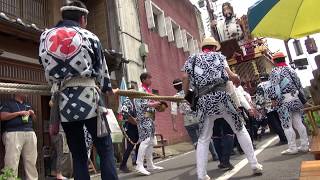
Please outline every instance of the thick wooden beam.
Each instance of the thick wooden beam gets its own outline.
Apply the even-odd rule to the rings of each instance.
[[[6,34],[14,36],[18,38],[30,40],[35,42],[39,42],[40,36],[42,32],[38,30],[18,24],[14,22],[11,22],[6,20],[0,19],[0,26],[1,32]]]

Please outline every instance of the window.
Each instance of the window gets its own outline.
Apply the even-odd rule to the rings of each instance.
[[[172,25],[173,29],[174,39],[176,43],[177,47],[177,48],[181,48],[183,47],[182,36],[182,32],[180,28],[181,27],[175,24]]]
[[[194,45],[194,41],[192,36],[188,33],[187,32],[187,37],[188,51],[191,53],[189,54],[193,54],[195,50],[193,49],[195,49]]]
[[[176,45],[178,48],[182,48],[183,46],[183,42],[182,31],[179,25],[173,21],[172,22],[174,37]]]
[[[183,29],[182,32],[182,41],[184,53],[185,52],[189,51],[188,50],[188,44],[187,37],[187,33],[185,29]]]
[[[151,29],[155,32],[159,32],[159,27],[158,18],[157,14],[153,13],[154,24],[155,24],[154,28]]]
[[[166,18],[166,23],[168,39],[169,42],[175,42],[175,43],[178,48],[182,48],[183,46],[182,39],[182,35],[181,30],[179,25],[169,17]]]
[[[170,17],[166,17],[166,27],[167,31],[168,39],[169,42],[173,42],[175,40],[174,35],[173,29],[172,20]]]
[[[145,5],[147,20],[148,24],[148,28],[153,30],[156,32],[158,32],[161,37],[163,37],[167,36],[166,23],[166,21],[164,13],[159,7],[150,0],[145,0]]]
[[[155,32],[158,32],[161,37],[168,36],[168,42],[173,42],[176,44],[177,48],[183,48],[184,52],[190,52],[190,54],[194,53],[198,51],[198,44],[195,44],[195,40],[193,38],[185,29],[181,29],[179,25],[170,17],[165,17],[164,14],[163,10],[162,10],[155,4],[150,0],[145,0],[145,6],[146,14],[147,18],[148,28]]]
[[[194,53],[198,53],[199,51],[199,45],[197,40],[193,40],[194,46]]]

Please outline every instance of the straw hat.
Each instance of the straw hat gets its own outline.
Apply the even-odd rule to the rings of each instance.
[[[205,46],[211,46],[209,45],[213,46],[216,46],[216,50],[219,50],[221,47],[220,43],[214,38],[212,37],[208,37],[204,38],[202,42],[201,47],[202,48]]]

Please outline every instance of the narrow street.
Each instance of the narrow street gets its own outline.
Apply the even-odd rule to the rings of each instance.
[[[61,179],[84,180],[198,180],[197,169],[202,179],[223,180],[320,180],[320,25],[319,14],[320,0],[0,0],[0,180],[57,180]],[[262,176],[255,176],[246,157],[235,149],[229,162],[229,150],[234,146],[231,130],[236,131],[243,148],[247,152],[255,173]],[[208,163],[205,170],[202,161],[207,150],[198,145],[197,159],[194,144],[216,138],[210,147],[212,154],[208,155]],[[297,153],[294,136],[301,139],[299,150],[307,152],[310,147],[310,153],[298,153],[294,155],[281,155]],[[149,169],[162,169],[150,172],[143,168],[144,159],[148,160]],[[221,164],[214,153],[214,145],[219,153]],[[252,142],[255,148],[253,153],[250,136],[258,141]],[[279,145],[279,136],[282,142],[291,145]],[[253,158],[255,153],[259,163]],[[208,177],[203,175],[206,169]]]
[[[208,174],[212,179],[222,180],[227,179],[237,180],[241,179],[260,180],[268,180],[272,179],[275,180],[282,179],[291,180],[298,179],[299,175],[301,161],[306,160],[312,160],[313,158],[310,153],[300,153],[296,155],[280,155],[281,151],[285,150],[287,145],[277,146],[278,138],[274,136],[270,136],[257,143],[257,148],[255,152],[260,162],[264,168],[264,174],[261,176],[252,176],[252,172],[244,155],[236,155],[231,157],[232,164],[236,167],[231,171],[225,172],[221,170],[217,169],[218,161],[212,161],[209,155]],[[124,174],[120,174],[120,179],[145,180],[196,180],[196,173],[195,152],[191,151],[168,159],[158,161],[157,164],[165,168],[165,170],[155,172],[149,176],[141,176],[136,173]]]

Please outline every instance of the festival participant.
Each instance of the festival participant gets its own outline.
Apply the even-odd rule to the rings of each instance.
[[[101,133],[97,126],[105,117],[104,99],[101,93],[106,93],[113,94],[108,70],[102,47],[98,37],[91,32],[86,30],[88,11],[85,5],[81,1],[76,0],[72,1],[67,1],[67,4],[61,8],[62,20],[53,28],[47,30],[41,34],[39,51],[40,63],[44,66],[46,80],[52,87],[53,97],[52,95],[51,120],[60,120],[66,135],[68,145],[72,154],[74,170],[74,178],[77,180],[90,180],[88,169],[88,158],[83,127],[85,126],[91,135],[101,161],[101,178],[104,180],[114,180],[118,179],[115,164],[114,154],[111,136],[105,131]]]
[[[283,129],[281,127],[280,120],[278,114],[276,110],[272,105],[271,99],[268,97],[267,90],[271,85],[270,81],[268,81],[269,75],[267,74],[262,74],[260,77],[261,82],[258,84],[256,94],[256,102],[257,108],[261,115],[261,119],[266,119],[268,124],[273,131],[277,134],[280,140],[278,144],[279,145],[286,144],[288,143]]]
[[[292,68],[287,65],[285,60],[285,56],[281,51],[273,55],[273,60],[276,66],[273,68],[269,79],[271,83],[271,88],[268,89],[269,96],[272,100],[273,106],[276,106],[281,122],[285,134],[288,142],[288,149],[282,152],[282,154],[297,154],[298,151],[307,152],[309,151],[309,145],[307,133],[306,128],[302,122],[302,111],[303,105],[298,96],[299,91],[302,87],[300,80],[296,72]],[[296,135],[293,129],[294,128],[298,131],[300,138],[300,145],[301,146],[297,147],[296,142]]]
[[[199,133],[199,122],[196,116],[196,112],[192,111],[189,104],[186,102],[179,102],[181,103],[172,102],[171,105],[171,113],[173,119],[174,119],[173,123],[177,117],[178,111],[183,114],[184,122],[184,127],[185,127],[190,138],[196,150]],[[181,79],[175,79],[173,82],[173,86],[177,91],[175,97],[185,97],[185,94],[183,88],[183,83]],[[217,160],[218,158],[217,151],[216,153],[215,148],[212,142],[210,142],[209,149],[210,152],[213,160]]]
[[[121,112],[124,120],[126,121],[124,125],[124,132],[126,135],[126,142],[127,146],[125,151],[123,155],[122,161],[119,168],[122,172],[127,173],[132,172],[128,169],[127,165],[127,162],[130,155],[135,146],[136,148],[136,155],[138,154],[139,144],[138,145],[139,135],[138,130],[136,116],[137,118],[137,113],[135,105],[134,99],[130,98],[127,97],[122,104],[121,108]],[[135,89],[132,87],[128,89],[130,90]],[[136,163],[136,160],[135,162],[132,163]]]
[[[255,145],[253,141],[254,141],[255,136],[254,135],[255,129],[258,129],[255,127],[256,121],[255,117],[256,115],[256,111],[254,106],[252,103],[251,97],[250,94],[245,91],[243,87],[240,83],[235,83],[235,91],[240,103],[238,107],[246,124],[245,127],[246,127],[248,131],[253,144],[254,149],[255,149]],[[236,139],[235,143],[236,141],[237,148],[240,154],[243,154],[243,151],[237,139]]]
[[[185,75],[184,76],[184,89],[187,93],[190,84],[192,88],[195,88],[199,90],[199,98],[196,104],[197,110],[197,115],[200,119],[199,127],[200,129],[200,136],[198,140],[197,151],[196,149],[197,169],[198,179],[211,179],[207,174],[206,167],[208,159],[208,151],[213,129],[214,121],[219,118],[224,118],[229,124],[235,133],[247,157],[253,171],[257,175],[262,175],[262,166],[258,162],[255,155],[249,134],[243,124],[240,116],[230,96],[226,91],[226,83],[229,79],[225,64],[226,58],[220,53],[215,51],[220,48],[220,44],[212,37],[204,38],[202,45],[202,52],[190,56],[187,60],[184,66]]]
[[[217,154],[218,154],[219,162],[218,168],[224,170],[231,170],[235,167],[231,164],[230,159],[230,157],[232,153],[234,144],[234,134],[230,126],[223,118],[219,118],[214,121],[213,133],[213,137],[212,137]]]
[[[146,99],[135,99],[137,118],[139,137],[140,146],[138,151],[137,164],[136,169],[139,174],[146,175],[150,175],[150,171],[163,169],[163,167],[158,166],[154,165],[153,160],[153,150],[154,142],[155,126],[154,122],[155,118],[155,109],[161,105],[161,102],[157,101],[154,101]],[[148,73],[143,73],[139,76],[142,83],[142,91],[146,93],[153,93],[150,87],[152,82],[151,80],[152,76]],[[147,166],[147,171],[144,167],[144,158],[146,158]]]

